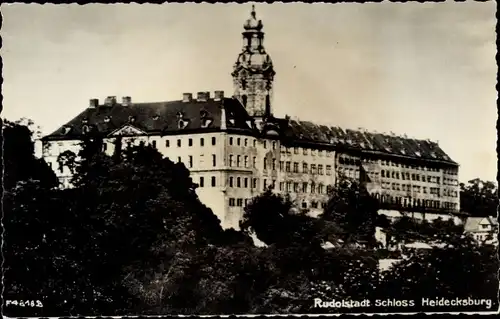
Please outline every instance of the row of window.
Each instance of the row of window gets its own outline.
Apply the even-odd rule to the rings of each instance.
[[[247,199],[239,198],[229,198],[229,206],[232,207],[243,207],[247,206],[251,199],[245,198]],[[325,207],[326,209],[326,202],[323,202],[311,201],[310,206],[310,208],[316,209],[320,207],[324,209]],[[301,206],[303,209],[307,209],[309,204],[305,201],[301,202]]]
[[[375,198],[379,200],[381,203],[394,204],[399,205],[405,207],[418,207],[437,208],[455,209],[459,206],[457,203],[445,202],[441,202],[437,200],[429,200],[410,198],[397,197],[393,196],[385,195],[375,194]]]
[[[331,175],[331,171],[332,169],[331,165],[325,165],[326,171],[323,170],[324,165],[320,164],[316,165],[317,164],[311,164],[309,169],[307,163],[302,163],[302,173],[306,173],[322,175],[326,174],[327,175]],[[291,167],[292,163],[288,161],[287,162],[281,161],[279,166],[280,172],[292,172]],[[293,166],[293,173],[299,173],[299,163],[294,161]],[[272,159],[272,170],[276,169],[275,165],[276,165],[275,159]],[[264,169],[267,169],[267,159],[264,159]]]
[[[349,168],[351,169],[344,168],[340,168],[337,175],[343,174],[347,177],[349,178],[353,178],[357,179],[360,177],[360,173],[359,169],[353,170],[355,169]],[[378,173],[377,174],[378,176]]]
[[[339,164],[348,165],[359,166],[361,163],[360,159],[356,159],[347,157],[339,157]]]
[[[433,195],[440,196],[440,188],[432,187],[429,188],[416,185],[393,183],[383,181],[381,184],[381,188],[383,189],[397,191],[401,191],[427,194],[429,189],[429,194]],[[443,189],[442,194],[443,196],[454,197],[458,197],[458,192],[454,190],[447,189]]]
[[[314,156],[316,155],[321,156],[329,157],[334,153],[331,151],[312,149],[303,148],[302,151],[304,155],[308,155],[309,153]],[[229,145],[234,145],[247,147],[249,144],[248,138],[237,138],[229,137]],[[292,154],[292,148],[287,147],[283,146],[280,146],[281,153],[286,154]],[[270,142],[272,150],[276,150],[278,143],[275,141]],[[301,153],[299,147],[293,147],[293,153],[297,154]],[[268,141],[264,140],[263,145],[264,149],[268,149]],[[256,147],[257,142],[254,138],[253,143],[253,147]]]
[[[216,187],[217,185],[216,181],[216,177],[214,176],[213,175],[210,179],[210,186],[212,187]],[[199,182],[198,186],[201,187],[205,187],[205,178],[202,176],[199,177]]]
[[[188,168],[193,168],[194,163],[194,159],[192,155],[190,155],[189,154],[187,163],[186,163]],[[217,163],[216,159],[216,155],[214,154],[212,154],[211,158],[212,166],[215,167],[216,167]],[[181,163],[182,161],[183,163],[181,155],[177,157],[177,162]]]
[[[390,178],[406,180],[420,181],[424,182],[440,184],[440,177],[428,175],[424,175],[416,174],[412,173],[411,176],[409,172],[405,172],[389,171],[381,170],[381,177],[384,178]]]
[[[232,207],[240,207],[247,206],[248,202],[249,204],[250,199],[234,198],[229,198],[229,206]]]
[[[329,185],[326,186],[321,183],[317,184],[313,182],[309,184],[308,182],[301,182],[303,183],[295,182],[288,181],[286,182],[280,182],[279,186],[279,190],[282,191],[300,193],[323,194],[327,194],[331,192],[331,186]],[[248,188],[257,189],[258,179],[256,178],[229,177],[228,186],[238,188]],[[268,187],[275,188],[276,186],[276,180],[271,180],[271,183],[268,185],[267,179],[263,179],[263,188],[264,192]]]
[[[200,138],[199,142],[199,146],[203,147],[205,144],[205,138]],[[190,146],[190,147],[194,145],[193,139],[189,137],[188,142],[188,146]],[[212,137],[211,140],[211,145],[216,145],[216,137]],[[181,139],[177,139],[177,147],[181,147],[182,145],[182,141]],[[165,140],[165,147],[170,147],[170,140],[166,139],[168,140]],[[156,147],[156,141],[152,141],[153,147]]]
[[[254,179],[248,178],[243,178],[239,177],[233,178],[235,177],[229,177],[229,187],[246,188],[251,188],[256,189],[257,187],[257,182],[258,184],[257,178],[252,178]],[[265,185],[264,188],[266,188]]]
[[[309,184],[308,182],[301,182],[303,183],[295,182],[288,181],[286,182],[280,182],[279,186],[279,190],[282,191],[298,193],[324,194],[329,194],[331,191],[331,187],[329,184],[325,187],[322,183],[317,184],[313,182]]]
[[[309,155],[322,157],[323,156],[327,157],[331,157],[333,153],[333,151],[332,151],[313,149],[302,148],[302,151],[303,155]],[[280,153],[285,154],[291,155],[292,153],[292,148],[281,146]],[[299,147],[293,147],[293,152],[294,154],[298,154],[301,152],[300,151]],[[273,144],[273,148],[274,150],[274,146]]]
[[[243,144],[241,143],[242,139],[240,138],[236,138],[236,146],[237,144],[239,146]],[[229,145],[234,145],[234,139],[235,138],[231,137],[229,139]],[[248,138],[246,138],[242,141],[244,141],[243,146],[247,147],[248,145]],[[254,138],[253,143],[253,147],[256,147],[256,141]]]
[[[381,160],[380,163],[383,166],[389,166],[405,168],[411,169],[431,171],[435,172],[439,172],[441,170],[440,169],[432,167],[423,167],[415,165],[402,164],[386,160]]]
[[[324,202],[311,201],[310,209],[311,208],[315,209],[319,208],[319,204],[323,209],[326,208],[327,204],[328,203]],[[308,208],[307,204],[308,203],[304,201],[301,206],[302,206],[303,210],[304,209]]]
[[[203,147],[205,144],[205,138],[200,138],[199,142],[199,146]],[[150,144],[151,145],[155,148],[157,147],[157,142],[156,140],[152,140]],[[188,146],[193,146],[193,139],[189,137],[188,142]],[[181,139],[177,139],[177,147],[181,147],[182,145],[182,141]],[[212,136],[211,141],[212,145],[216,145],[216,138]],[[170,140],[166,139],[168,140],[165,140],[165,147],[170,147]],[[107,147],[107,143],[103,143],[103,151],[106,151]],[[145,141],[141,141],[139,145],[144,145]],[[132,143],[132,141],[128,141],[128,143],[129,147]]]
[[[244,156],[238,155],[235,157],[234,155],[229,155],[229,167],[240,167],[249,168],[250,166],[249,160],[249,156]],[[252,160],[251,166],[252,168],[256,168],[256,157],[253,157]],[[236,158],[236,163],[234,160]],[[243,163],[242,161],[243,158]]]
[[[249,156],[233,155],[229,155],[229,167],[239,167],[250,168],[248,167],[256,168],[256,157],[252,157],[252,163],[249,162],[250,158]],[[308,163],[303,163],[302,168],[302,173],[306,173],[322,175],[331,175],[332,167],[329,165],[324,166],[321,164],[311,164],[309,170]],[[264,158],[263,165],[263,169],[266,170],[270,169],[276,171],[277,167],[276,166],[277,160],[273,158],[270,162],[267,158]],[[291,162],[280,161],[279,168],[281,172],[292,172]],[[293,166],[293,173],[299,173],[299,163],[294,161]]]
[[[459,184],[457,179],[453,179],[443,178],[443,185],[458,186]]]
[[[443,172],[444,174],[453,175],[458,175],[458,169],[454,168],[450,169],[444,169]]]

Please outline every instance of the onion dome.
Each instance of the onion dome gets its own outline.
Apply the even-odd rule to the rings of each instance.
[[[248,31],[253,31],[251,30],[260,31],[263,27],[263,25],[261,20],[257,20],[256,16],[255,7],[256,6],[252,5],[251,17],[248,19],[246,21],[244,25],[244,29]]]

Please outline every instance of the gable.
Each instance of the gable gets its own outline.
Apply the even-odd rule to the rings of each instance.
[[[479,224],[480,225],[491,225],[490,220],[487,218],[483,218]]]
[[[126,125],[121,128],[109,134],[109,136],[129,136],[142,135],[146,135],[146,132],[143,131],[131,125]]]

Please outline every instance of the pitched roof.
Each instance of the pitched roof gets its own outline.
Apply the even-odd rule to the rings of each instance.
[[[252,135],[252,130],[247,122],[251,119],[241,103],[236,98],[223,98],[217,101],[212,98],[205,101],[193,100],[186,102],[181,100],[161,102],[141,103],[102,105],[86,109],[70,121],[52,133],[44,137],[43,140],[60,139],[77,139],[81,137],[85,128],[105,136],[125,126],[130,125],[149,134],[174,134],[182,132],[188,133],[220,130],[224,125],[229,130],[245,131]],[[270,118],[265,125],[270,129],[277,129],[281,137],[292,141],[316,144],[322,144],[326,146],[339,146],[364,152],[380,153],[418,159],[442,162],[457,165],[436,143],[428,140],[419,140],[399,136],[355,130],[345,129],[333,126],[318,125],[311,122],[278,118]],[[185,127],[179,127],[179,120],[187,121]],[[208,127],[203,125],[204,120],[210,120]],[[226,111],[223,117],[222,108]]]
[[[498,221],[495,218],[491,217],[468,217],[464,226],[464,231],[469,232],[474,232],[483,231],[485,230],[481,230],[479,226],[485,224],[498,225]]]
[[[143,103],[134,103],[130,105],[115,103],[111,106],[103,105],[86,109],[70,121],[52,133],[44,137],[44,139],[75,139],[82,136],[85,126],[102,135],[107,135],[125,126],[130,125],[149,134],[156,133],[171,134],[180,130],[188,132],[205,129],[208,131],[220,129],[222,124],[229,128],[244,130],[251,130],[246,121],[250,119],[244,108],[236,99],[224,98],[220,100],[209,99],[202,101],[192,100],[188,102],[178,101]],[[180,129],[179,120],[185,121],[186,125]],[[211,121],[205,128],[203,124],[205,120]],[[225,112],[225,123],[223,123],[222,108]]]
[[[281,127],[286,132],[284,135],[294,140],[299,141],[315,143],[332,144],[343,146],[347,148],[360,150],[366,152],[371,152],[384,153],[406,157],[445,162],[452,164],[457,164],[441,149],[437,143],[426,140],[413,139],[400,136],[383,134],[357,130],[343,129],[339,127],[332,126],[318,125],[308,121],[304,121],[283,119],[277,119]]]

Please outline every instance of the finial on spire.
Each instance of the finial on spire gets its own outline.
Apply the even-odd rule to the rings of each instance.
[[[252,9],[251,14],[254,19],[256,17],[255,6],[256,5],[252,5]]]

